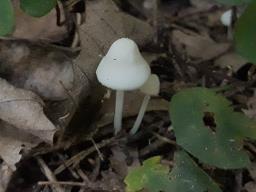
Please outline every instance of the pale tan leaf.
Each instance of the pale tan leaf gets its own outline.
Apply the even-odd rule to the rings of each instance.
[[[13,173],[13,170],[4,162],[0,164],[0,192],[5,192],[6,189]]]
[[[1,89],[0,96],[0,119],[16,127],[34,135],[38,137],[44,141],[51,143],[56,129],[52,123],[45,115],[43,109],[43,102],[37,95],[30,91],[14,87],[5,80],[0,78],[0,85]]]
[[[222,54],[227,51],[230,47],[230,43],[218,43],[212,40],[210,37],[198,34],[193,33],[189,34],[178,30],[174,30],[172,33],[172,37],[171,38],[172,42],[175,46],[175,47],[178,51],[180,53],[189,57],[203,61],[210,60]]]

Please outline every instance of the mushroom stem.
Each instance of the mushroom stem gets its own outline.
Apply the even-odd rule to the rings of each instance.
[[[114,126],[115,134],[116,134],[121,130],[122,126],[122,117],[123,107],[124,95],[124,91],[122,90],[117,90],[116,93],[116,102],[115,107],[114,122]]]
[[[138,130],[140,126],[146,110],[148,104],[151,97],[150,95],[146,95],[143,100],[142,104],[140,108],[139,113],[134,124],[132,129],[130,130],[130,134],[132,135],[136,133]]]

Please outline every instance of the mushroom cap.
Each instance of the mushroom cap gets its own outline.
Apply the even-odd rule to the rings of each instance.
[[[220,19],[222,24],[225,26],[227,26],[227,27],[231,25],[232,19],[232,10],[231,9],[226,11],[222,14],[222,15]]]
[[[97,78],[101,84],[109,88],[116,90],[132,90],[137,89],[143,85],[148,78],[151,72],[150,68],[148,64],[141,55],[139,51],[138,47],[134,41],[130,39],[126,38],[121,38],[114,42],[107,53],[102,59],[96,71]]]
[[[160,82],[158,76],[155,74],[151,74],[148,79],[140,89],[140,91],[147,95],[153,96],[157,96],[159,94],[160,90]]]

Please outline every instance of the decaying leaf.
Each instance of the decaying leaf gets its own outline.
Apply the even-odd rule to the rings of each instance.
[[[172,33],[172,42],[175,46],[175,47],[179,52],[179,53],[183,55],[186,54],[188,57],[202,61],[210,60],[222,54],[228,50],[230,46],[228,43],[218,43],[213,40],[208,36],[192,33],[185,33],[181,31],[175,29]]]
[[[0,78],[0,85],[1,89],[0,96],[0,118],[4,121],[26,132],[38,137],[42,140],[51,143],[53,138],[53,136],[56,130],[55,126],[48,119],[45,115],[43,109],[43,102],[37,95],[30,91],[14,87],[6,81]]]

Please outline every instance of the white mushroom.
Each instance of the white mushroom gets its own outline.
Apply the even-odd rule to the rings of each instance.
[[[226,11],[225,11],[222,15],[220,19],[222,24],[225,26],[229,27],[230,25],[231,27],[232,17],[232,10],[231,9]]]
[[[139,51],[138,47],[135,42],[127,38],[121,38],[114,42],[111,46],[105,57],[101,61],[96,71],[97,78],[101,84],[109,88],[116,90],[116,103],[114,120],[114,124],[115,134],[121,130],[122,126],[122,116],[124,95],[124,91],[134,90],[139,88],[145,83],[148,78],[150,74],[150,67],[141,55]]]
[[[160,82],[158,76],[155,74],[151,74],[149,78],[145,83],[140,89],[141,92],[145,94],[146,94],[144,98],[138,115],[132,129],[130,130],[130,134],[135,134],[138,130],[142,121],[143,118],[148,104],[151,97],[152,96],[156,96],[159,94],[160,90]]]

